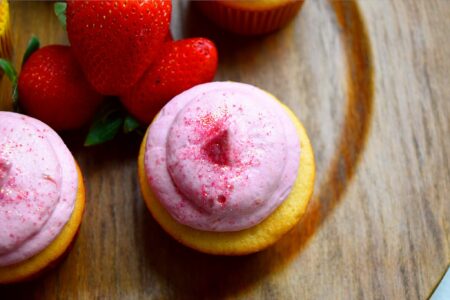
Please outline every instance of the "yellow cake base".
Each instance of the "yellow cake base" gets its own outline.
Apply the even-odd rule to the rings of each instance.
[[[30,279],[38,275],[48,267],[52,266],[68,249],[72,242],[80,226],[85,206],[85,189],[82,175],[78,165],[77,167],[78,177],[79,179],[77,195],[74,210],[69,220],[60,233],[52,243],[42,251],[36,255],[22,262],[10,266],[0,267],[0,284],[14,283]]]
[[[297,130],[301,145],[300,166],[298,172],[298,176],[290,193],[283,203],[266,219],[254,227],[236,232],[211,232],[198,230],[181,224],[174,220],[156,198],[148,183],[144,165],[145,148],[148,131],[142,143],[138,159],[138,175],[143,197],[148,208],[155,219],[167,233],[184,245],[205,253],[220,255],[244,255],[262,250],[273,244],[297,224],[305,212],[314,189],[315,167],[313,151],[305,129],[291,110],[282,104],[287,111]]]

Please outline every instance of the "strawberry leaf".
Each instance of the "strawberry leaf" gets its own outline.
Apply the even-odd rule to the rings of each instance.
[[[22,62],[22,66],[23,66],[31,55],[32,54],[37,50],[39,49],[40,45],[39,39],[37,38],[38,37],[32,36],[29,41],[25,52],[23,56]]]
[[[106,121],[101,120],[94,123],[89,132],[84,144],[86,146],[92,146],[101,144],[114,139],[123,123],[123,119],[120,117],[113,119],[109,119]]]
[[[105,106],[100,110],[95,119],[89,131],[84,144],[86,146],[91,146],[101,144],[108,141],[114,139],[119,132],[124,123],[124,116],[122,108],[118,102],[112,100],[107,102]]]
[[[125,118],[123,126],[123,132],[125,133],[129,133],[139,128],[140,124],[135,118],[130,115],[127,115]]]
[[[0,67],[4,72],[9,79],[13,84],[17,82],[17,73],[12,65],[9,61],[0,58]]]
[[[22,112],[19,104],[18,86],[18,84],[17,83],[13,85],[12,90],[12,96],[13,110],[18,113]]]
[[[54,5],[54,12],[55,14],[58,18],[60,22],[64,29],[66,29],[66,13],[67,3],[63,2],[56,2]]]
[[[140,134],[141,128],[139,122],[127,112],[119,100],[112,96],[103,106],[97,114],[90,128],[84,144],[86,146],[92,146],[101,144],[114,139],[121,131],[125,134],[133,132]]]
[[[13,106],[14,111],[19,112],[20,112],[20,109],[18,99],[18,80],[17,73],[12,65],[9,61],[0,58],[0,69],[2,69],[8,78],[11,82],[12,86],[12,96],[11,94]]]

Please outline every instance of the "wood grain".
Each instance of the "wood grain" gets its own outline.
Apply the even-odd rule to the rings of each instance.
[[[221,32],[195,11],[187,1],[175,1],[172,25],[175,37],[206,36],[214,40],[219,47],[220,63],[217,80],[233,80],[251,83],[271,91],[291,107],[304,123],[311,137],[316,156],[318,173],[314,198],[303,221],[274,247],[258,254],[235,258],[206,256],[181,246],[164,233],[147,212],[141,198],[136,176],[136,159],[140,140],[138,136],[124,137],[110,144],[93,148],[82,148],[82,134],[65,134],[64,138],[80,163],[86,179],[88,198],[86,213],[77,241],[66,259],[53,270],[33,282],[0,288],[0,299],[94,299],[98,298],[119,299],[249,298],[278,299],[423,299],[429,295],[450,261],[450,119],[450,80],[448,74],[450,59],[449,29],[450,2],[445,0],[415,1],[335,1],[306,1],[296,21],[276,34],[253,39],[241,38]],[[13,38],[16,66],[31,34],[39,35],[43,44],[68,42],[53,13],[51,3],[15,2],[11,6],[13,18]],[[8,106],[4,96],[0,103],[3,108]]]

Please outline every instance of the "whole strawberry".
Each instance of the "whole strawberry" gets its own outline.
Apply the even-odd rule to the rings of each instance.
[[[93,1],[85,1],[73,0],[67,2],[67,28],[68,36],[75,55],[79,61],[86,76],[96,90],[104,95],[119,95],[135,84],[157,55],[168,32],[171,12],[171,1],[167,0]]]
[[[207,39],[203,38],[191,38],[191,39],[169,42],[165,44],[158,59],[146,72],[139,82],[127,93],[121,97],[121,101],[131,114],[143,123],[150,123],[157,112],[171,99],[178,94],[196,85],[214,80],[213,79],[217,68],[217,51],[214,43]]]
[[[80,128],[91,120],[94,114],[102,101],[103,97],[94,90],[85,78],[76,60],[68,46],[54,45],[41,48],[32,54],[26,62],[23,67],[18,80],[18,88],[20,104],[27,114],[41,120],[57,130],[64,130]]]

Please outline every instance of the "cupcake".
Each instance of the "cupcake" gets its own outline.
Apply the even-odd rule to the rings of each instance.
[[[221,255],[241,255],[259,251],[273,244],[298,223],[305,211],[313,190],[315,170],[312,148],[304,128],[292,112],[272,95],[251,85],[231,82],[215,82],[196,86],[175,97],[162,109],[148,129],[142,144],[138,160],[139,180],[144,200],[153,217],[170,235],[183,244],[205,253]]]
[[[210,1],[195,1],[202,12],[212,21],[221,27],[235,33],[245,35],[257,35],[269,33],[281,28],[294,18],[303,4],[303,0],[264,0],[260,1],[254,0],[214,0]]]
[[[12,54],[12,49],[11,30],[9,10],[9,5],[7,0],[0,0],[0,58],[11,58]]]
[[[81,173],[72,155],[62,140],[50,127],[35,119],[15,113],[0,111],[0,284],[17,282],[32,278],[58,261],[72,243],[80,225],[85,203],[85,192]]]

